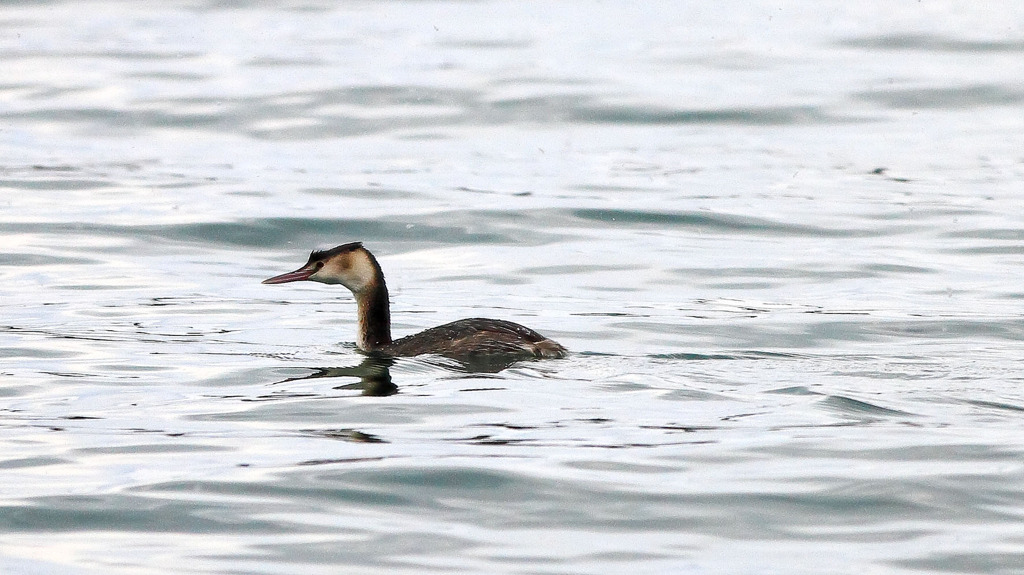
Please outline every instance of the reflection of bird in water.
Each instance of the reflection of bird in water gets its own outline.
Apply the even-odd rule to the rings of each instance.
[[[359,365],[347,367],[319,368],[314,372],[305,376],[289,378],[277,383],[283,383],[309,379],[343,377],[360,377],[360,382],[336,386],[335,389],[346,389],[362,390],[362,395],[373,396],[389,396],[397,393],[398,389],[392,380],[389,369],[394,362],[392,358],[376,357],[367,357]]]
[[[436,354],[454,359],[476,371],[475,366],[484,367],[479,371],[498,371],[518,360],[565,357],[568,351],[559,344],[522,325],[504,320],[477,318],[459,320],[395,340],[391,340],[388,292],[380,266],[373,255],[357,241],[323,251],[313,251],[306,264],[297,270],[264,280],[263,284],[275,284],[306,280],[329,284],[342,284],[354,294],[357,304],[358,329],[356,343],[360,350],[378,356],[391,357]]]

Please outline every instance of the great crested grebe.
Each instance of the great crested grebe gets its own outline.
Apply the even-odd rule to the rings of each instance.
[[[297,270],[263,280],[263,284],[276,284],[307,280],[328,284],[342,284],[352,292],[357,302],[358,328],[356,346],[366,353],[396,357],[435,354],[459,360],[502,358],[512,360],[536,358],[563,358],[568,352],[563,346],[522,325],[508,321],[482,318],[461,319],[392,341],[390,330],[389,296],[382,271],[375,257],[359,241],[338,246],[328,250],[317,250],[312,252],[307,263]]]

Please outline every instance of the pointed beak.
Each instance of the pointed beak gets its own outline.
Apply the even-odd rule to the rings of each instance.
[[[307,280],[315,273],[315,269],[308,267],[304,267],[297,270],[269,278],[260,282],[263,284],[278,284]]]

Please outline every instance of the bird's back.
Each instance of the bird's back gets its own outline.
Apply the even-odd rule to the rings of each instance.
[[[412,356],[426,354],[436,354],[457,359],[469,359],[479,356],[504,356],[512,358],[562,358],[568,352],[563,346],[524,326],[510,321],[482,318],[468,318],[439,326],[396,340],[380,351],[393,356]]]

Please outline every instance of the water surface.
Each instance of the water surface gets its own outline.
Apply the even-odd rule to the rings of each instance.
[[[0,10],[0,139],[0,564],[2,571],[24,573],[596,573],[1016,573],[1024,570],[1021,371],[1024,228],[1019,198],[1024,167],[1021,8],[1009,1],[971,8],[958,3],[601,3],[570,5],[490,2],[330,2],[13,4]],[[501,317],[529,325],[573,350],[566,360],[522,363],[494,373],[469,372],[440,358],[399,359],[387,371],[395,389],[370,386],[354,342],[354,302],[343,288],[315,284],[261,285],[259,280],[298,267],[313,247],[361,240],[377,255],[388,278],[396,336],[467,316]]]

